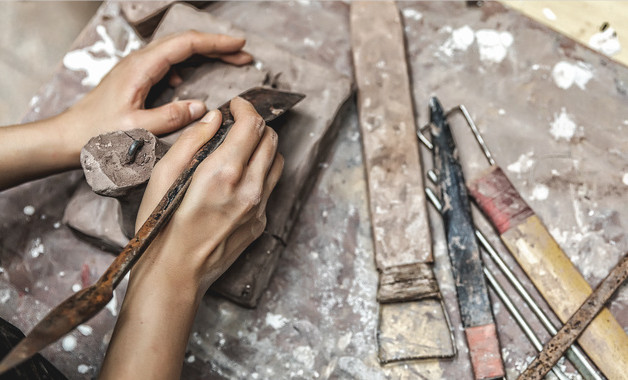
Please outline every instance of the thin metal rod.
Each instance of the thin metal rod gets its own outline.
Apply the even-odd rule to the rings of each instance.
[[[553,336],[557,333],[557,329],[548,316],[539,306],[505,262],[501,256],[492,245],[481,231],[476,228],[475,233],[480,243],[490,257],[529,307],[534,314],[549,333]],[[602,380],[604,379],[593,366],[588,358],[578,346],[574,345],[565,353],[568,359],[586,380]],[[426,193],[432,202],[438,210],[440,203],[431,189],[426,188]],[[432,170],[428,170],[428,178],[434,183],[438,182],[436,175]]]
[[[416,132],[417,136],[422,143],[430,150],[433,150],[433,145],[429,139],[423,134],[423,130],[429,128],[430,124],[427,125],[417,129]]]
[[[519,311],[515,306],[510,298],[495,278],[488,268],[484,267],[484,273],[490,285],[522,330],[537,351],[541,352],[543,348],[541,341],[535,333]],[[554,375],[561,380],[567,380],[569,379],[563,371],[555,365],[551,370]]]
[[[463,115],[474,135],[476,140],[480,146],[486,158],[491,166],[496,164],[495,160],[479,131],[479,130],[470,115],[465,106],[462,104],[447,112],[448,117],[453,111],[459,110]]]

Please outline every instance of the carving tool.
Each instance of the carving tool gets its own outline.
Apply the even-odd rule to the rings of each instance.
[[[380,363],[407,360],[452,357],[456,352],[450,325],[440,297],[440,292],[433,270],[432,246],[418,145],[415,135],[415,122],[401,18],[396,4],[391,1],[375,2],[352,2],[350,16],[353,57],[358,94],[358,109],[368,189],[368,198],[376,264],[380,277],[377,299],[380,303],[379,323],[377,337]]]
[[[79,325],[87,321],[103,308],[113,298],[113,291],[145,251],[179,206],[192,180],[192,176],[200,163],[222,143],[234,122],[228,102],[218,108],[222,115],[222,124],[216,133],[194,156],[192,160],[172,185],[146,221],[97,282],[71,296],[46,315],[33,329],[0,363],[0,374],[20,363],[63,336]],[[239,95],[252,103],[259,114],[268,122],[278,117],[303,99],[305,95],[263,88],[253,88]]]
[[[488,255],[501,271],[549,333],[552,337],[558,332],[556,327],[515,275],[510,269],[494,247],[490,243],[483,233],[479,230],[475,228],[475,233],[478,240]],[[568,349],[566,355],[569,360],[583,377],[586,380],[602,380],[603,378],[578,346],[574,345]],[[470,116],[464,105],[461,105],[445,114],[449,116],[453,111],[458,110],[462,113],[480,146],[489,162],[495,162],[490,151],[486,145],[477,127]],[[533,345],[538,349],[540,342],[536,339],[530,336],[526,330],[530,330],[525,320],[518,318],[515,314],[520,314],[514,305],[515,311],[511,313],[526,334]],[[430,140],[423,135],[422,131],[431,126],[427,125],[417,131],[417,137],[428,149],[433,150],[433,145]],[[426,194],[433,205],[440,211],[440,202],[430,188],[426,188]],[[427,174],[432,183],[437,184],[438,180],[437,176],[433,170],[428,170]],[[498,296],[503,299],[498,290],[496,289]],[[507,293],[501,291],[507,298]],[[487,278],[493,287],[493,283]],[[508,307],[506,301],[503,302]]]
[[[430,99],[430,126],[433,148],[434,165],[437,174],[443,205],[441,214],[444,222],[448,249],[457,293],[461,318],[467,341],[475,379],[493,379],[505,377],[505,373],[487,287],[483,273],[483,266],[477,241],[475,236],[470,203],[461,167],[457,160],[455,144],[450,128],[438,99],[434,97]]]
[[[538,337],[531,328],[504,289],[495,278],[491,271],[484,266],[483,271],[489,284],[501,300],[511,315],[517,322],[528,339],[540,353],[544,347]],[[442,204],[430,187],[426,187],[425,190],[427,197],[438,212],[442,213]],[[567,380],[569,379],[561,369],[555,366],[551,370],[559,380]],[[475,233],[479,240],[482,241],[478,236],[482,233],[477,229],[475,229]],[[488,251],[487,242],[486,243],[481,243],[484,249]],[[489,245],[490,249],[494,249]]]
[[[559,360],[563,353],[577,338],[593,320],[612,296],[628,277],[628,255],[624,255],[622,259],[602,282],[598,286],[554,337],[546,344],[544,349],[539,355],[518,378],[520,380],[542,380],[551,367]]]
[[[461,112],[472,130],[490,165],[488,170],[468,184],[469,191],[475,202],[497,230],[501,239],[559,319],[565,323],[592,292],[591,287],[562,250],[539,218],[523,199],[493,158],[478,129],[464,106],[460,106],[452,110]],[[628,371],[628,336],[609,310],[605,307],[578,339],[579,344],[605,376],[612,379],[623,378]]]

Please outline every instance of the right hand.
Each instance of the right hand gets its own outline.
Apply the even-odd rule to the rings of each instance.
[[[235,122],[224,142],[200,164],[179,208],[132,270],[129,292],[137,281],[168,284],[168,288],[178,292],[188,290],[197,292],[197,296],[202,296],[213,282],[230,266],[244,249],[262,234],[266,224],[265,207],[270,194],[280,177],[283,167],[283,157],[277,153],[277,133],[265,125],[264,121],[249,102],[239,97],[232,100],[230,106]],[[143,198],[137,217],[136,230],[142,225],[174,181],[191,160],[193,156],[215,133],[221,124],[221,113],[214,109],[191,128],[184,132],[164,157],[156,165]]]

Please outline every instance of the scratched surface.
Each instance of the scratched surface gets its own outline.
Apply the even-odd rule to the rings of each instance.
[[[467,9],[463,3],[399,3],[406,26],[410,68],[419,123],[426,123],[428,96],[437,93],[446,108],[464,101],[475,118],[499,164],[591,284],[596,285],[628,248],[625,228],[628,224],[628,120],[627,97],[628,70],[497,4]],[[430,209],[434,243],[435,272],[453,322],[460,356],[452,361],[388,365],[382,368],[378,363],[375,334],[378,308],[375,298],[377,285],[356,110],[352,108],[310,197],[306,201],[271,284],[256,310],[246,310],[217,297],[206,296],[197,317],[186,356],[183,379],[334,378],[376,379],[399,378],[472,378],[460,324],[440,220]],[[67,228],[59,224],[65,204],[82,178],[75,172],[28,184],[0,194],[0,316],[28,331],[45,312],[72,292],[72,288],[93,282],[111,261],[112,256],[77,240]],[[351,74],[347,4],[299,1],[284,3],[218,3],[209,8],[217,15],[231,20],[236,26],[273,41],[285,49],[346,74]],[[95,378],[115,321],[116,305],[112,305],[87,324],[92,328],[73,332],[64,347],[75,349],[66,351],[60,341],[43,353],[70,378],[84,379]],[[93,59],[104,59],[138,46],[114,3],[106,3],[80,36],[74,48],[103,48]],[[84,71],[64,68],[36,95],[26,121],[49,116],[66,108],[89,89]],[[511,378],[521,371],[535,353],[497,298],[491,294],[507,370]],[[463,158],[468,179],[486,166],[460,119],[451,123]],[[628,326],[628,292],[624,286],[611,303],[611,310],[622,326]],[[115,292],[120,301],[124,286]],[[422,162],[431,162],[428,151]]]

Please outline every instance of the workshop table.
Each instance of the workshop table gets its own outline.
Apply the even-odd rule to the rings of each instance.
[[[595,286],[628,250],[628,93],[628,69],[495,2],[468,8],[464,2],[399,2],[404,21],[418,126],[428,122],[427,103],[430,95],[438,95],[447,109],[463,102],[471,112],[499,164],[591,285]],[[352,105],[344,116],[341,132],[303,209],[269,286],[256,309],[245,309],[209,293],[201,303],[187,350],[182,379],[341,378],[372,379],[399,378],[468,379],[472,376],[439,215],[430,208],[436,274],[454,330],[459,355],[454,359],[380,365],[377,358],[377,280],[367,204],[367,195],[356,109]],[[66,203],[83,178],[80,170],[46,178],[0,193],[0,316],[27,332],[55,305],[77,289],[96,280],[114,257],[79,239],[60,222]],[[249,33],[255,33],[300,56],[352,76],[347,3],[295,2],[213,3],[207,9]],[[94,378],[98,373],[127,284],[124,280],[111,304],[72,336],[45,349],[42,353],[70,378]],[[120,13],[118,3],[105,2],[74,44],[71,51],[89,54],[97,42],[107,48],[92,59],[117,58],[141,44]],[[65,110],[92,87],[84,69],[60,65],[55,75],[32,100],[25,122],[47,117]],[[491,293],[508,378],[514,378],[537,353],[497,298]],[[466,173],[478,173],[487,165],[461,118],[452,122]],[[609,307],[622,326],[628,326],[628,290],[623,285]],[[529,289],[534,289],[491,232],[492,240]],[[423,151],[423,168],[431,167],[431,153]],[[537,322],[532,324],[544,342],[549,338]],[[491,230],[477,213],[476,224],[485,231]],[[510,287],[506,287],[518,304],[523,304]],[[533,296],[548,309],[535,291]],[[567,362],[567,373],[575,373]]]

